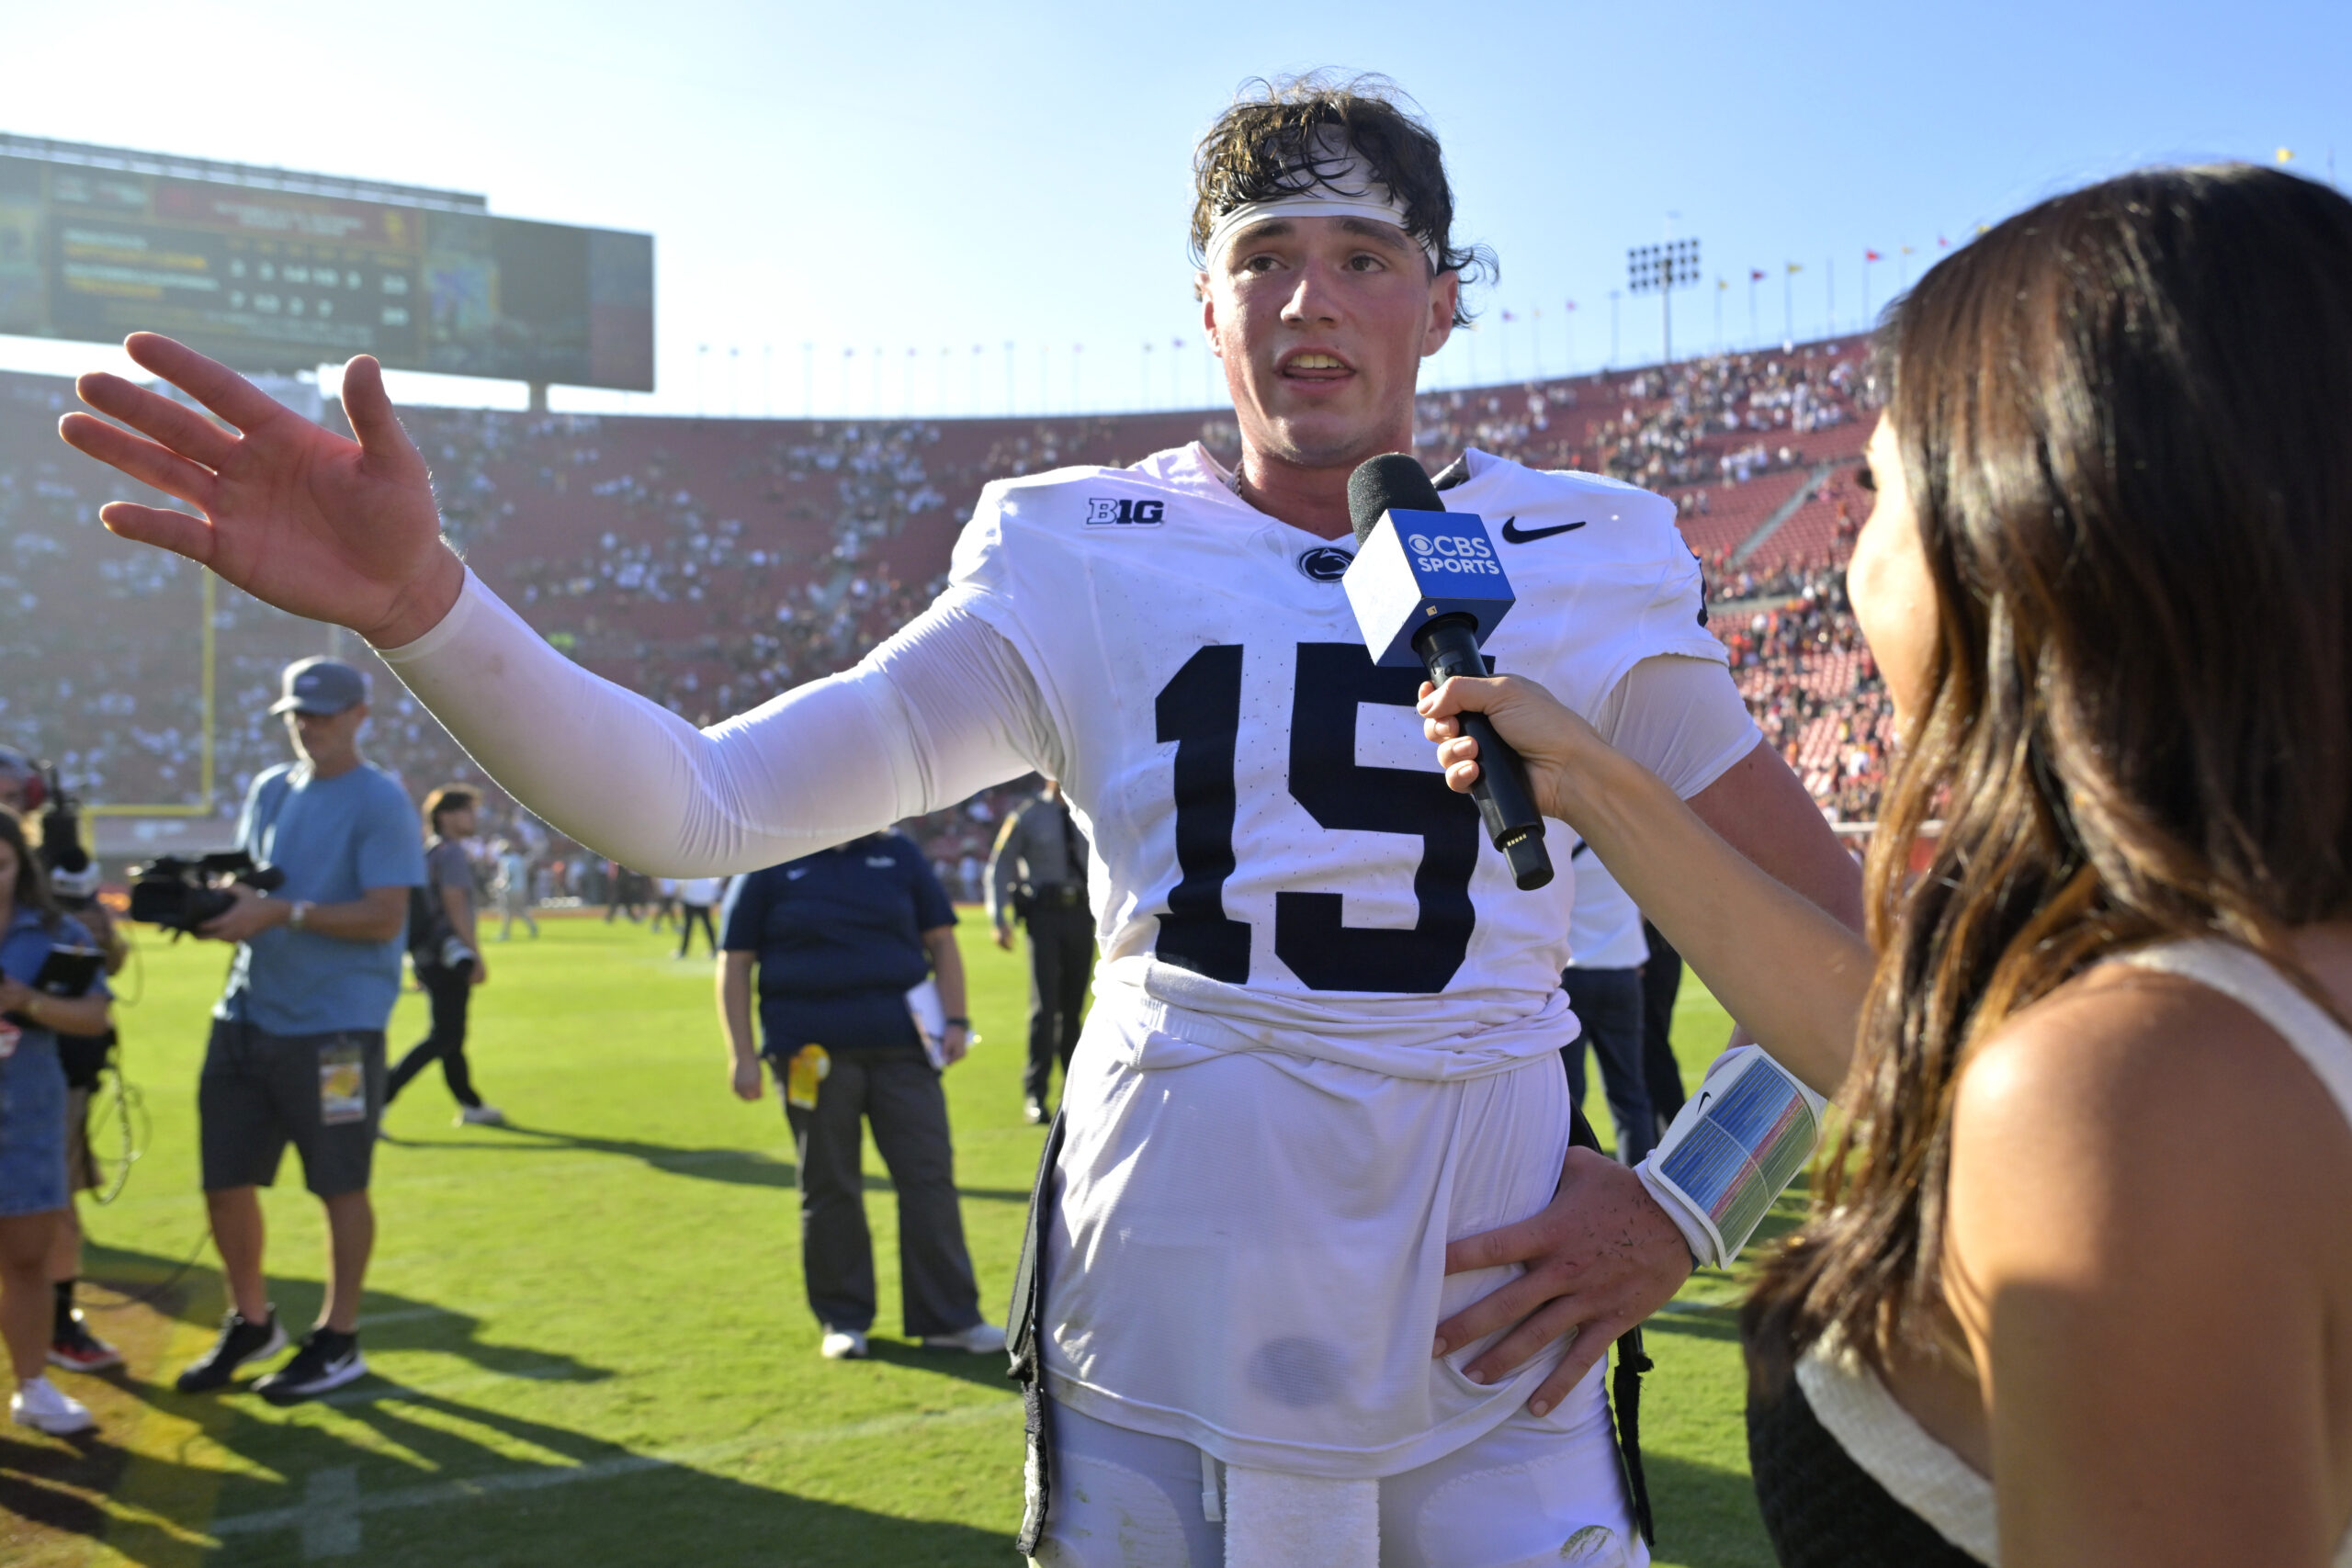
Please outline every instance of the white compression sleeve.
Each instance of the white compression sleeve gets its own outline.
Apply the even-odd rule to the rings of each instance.
[[[1661,653],[1640,660],[1608,694],[1593,721],[1608,744],[1651,770],[1686,800],[1698,794],[1753,750],[1762,738],[1725,666],[1712,660]]]
[[[1007,640],[950,596],[936,604],[849,671],[797,689],[706,730],[577,665],[548,644],[469,572],[458,604],[430,633],[380,656],[500,786],[569,836],[639,871],[684,878],[747,871],[823,850],[1051,762],[1058,750],[1033,677]]]

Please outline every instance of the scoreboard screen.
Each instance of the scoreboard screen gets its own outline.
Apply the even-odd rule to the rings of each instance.
[[[0,333],[111,343],[138,329],[164,333],[243,370],[294,371],[365,352],[399,369],[649,391],[653,386],[651,236],[226,182],[0,154]]]

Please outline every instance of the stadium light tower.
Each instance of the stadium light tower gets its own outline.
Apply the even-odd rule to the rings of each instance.
[[[1672,363],[1671,296],[1675,289],[1695,286],[1700,279],[1700,243],[1695,237],[1651,245],[1634,247],[1628,250],[1628,290],[1634,293],[1657,292],[1661,300],[1663,349],[1663,364]]]

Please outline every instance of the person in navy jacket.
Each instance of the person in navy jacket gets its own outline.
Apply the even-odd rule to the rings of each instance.
[[[823,1329],[820,1352],[832,1359],[865,1356],[877,1295],[863,1197],[861,1122],[868,1124],[898,1193],[904,1332],[930,1347],[982,1353],[1002,1349],[1003,1333],[982,1320],[955,1189],[952,1140],[939,1075],[968,1048],[965,985],[952,904],[918,848],[902,835],[886,831],[747,874],[729,892],[722,922],[718,1009],[733,1058],[733,1090],[747,1101],[763,1094],[762,1055],[782,1088],[798,1163],[804,1270],[808,1301]],[[757,1043],[751,1021],[754,978],[760,1005]]]

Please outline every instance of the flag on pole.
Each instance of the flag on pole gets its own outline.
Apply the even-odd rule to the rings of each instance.
[[[1874,263],[1883,259],[1882,254],[1875,250],[1866,248],[1865,253],[1866,263]]]
[[[1766,272],[1760,269],[1751,269],[1749,275],[1750,281],[1762,281],[1767,276]]]
[[[1937,242],[1939,248],[1949,248],[1950,242],[1945,236],[1939,234]]]
[[[1907,244],[1900,245],[1901,254],[1906,256],[1915,254],[1915,248]]]
[[[1510,310],[1503,310],[1501,313],[1501,320],[1506,322],[1514,321],[1517,318]]]
[[[1566,310],[1575,311],[1577,308],[1577,302],[1573,299],[1569,299],[1565,302]]]
[[[2276,152],[2276,160],[2278,164],[2283,164],[2293,162],[2294,154],[2291,150],[2281,145]]]
[[[1792,262],[1785,264],[1788,274],[1795,274],[1804,270],[1802,264]]]

